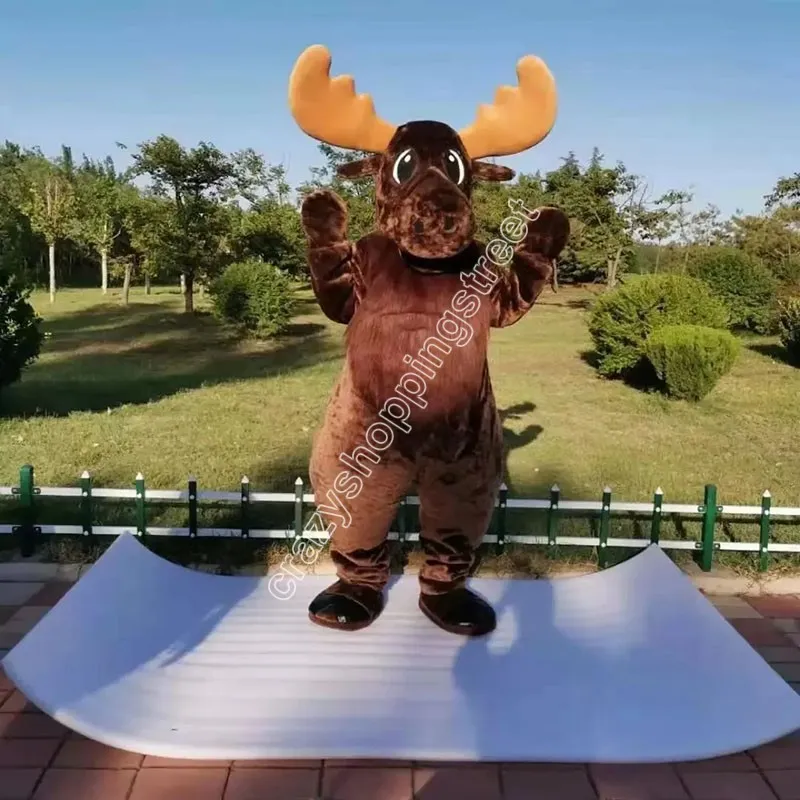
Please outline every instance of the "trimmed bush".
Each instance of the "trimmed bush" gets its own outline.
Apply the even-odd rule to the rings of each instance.
[[[708,285],[701,280],[684,275],[668,274],[644,276],[598,298],[592,309],[589,320],[589,331],[595,347],[598,371],[604,376],[629,378],[642,373],[644,366],[652,377],[645,351],[645,343],[653,331],[665,325],[693,324],[718,329],[726,329],[729,322],[728,309],[723,301],[714,296]]]
[[[800,297],[794,297],[788,299],[780,304],[777,316],[777,325],[781,343],[786,349],[788,362],[800,367]]]
[[[291,318],[294,305],[291,280],[285,274],[271,264],[253,260],[230,264],[210,288],[214,312],[217,318],[243,329],[252,334],[262,337],[273,336],[286,328]]]
[[[22,287],[17,278],[0,271],[0,390],[20,379],[23,369],[33,363],[39,356],[44,336],[41,327],[41,318],[37,315],[29,301],[30,291]]]
[[[706,282],[717,296],[724,300],[730,311],[730,323],[732,327],[749,330],[758,333],[767,333],[773,325],[777,293],[779,284],[768,268],[744,252],[731,248],[705,248],[696,254],[689,267],[689,274]]]
[[[740,346],[738,340],[728,331],[693,325],[668,325],[657,329],[649,337],[646,344],[646,354],[666,393],[673,398],[698,402],[707,395],[724,375],[728,373],[736,360]]]

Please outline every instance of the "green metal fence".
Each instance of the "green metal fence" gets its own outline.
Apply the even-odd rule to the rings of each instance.
[[[326,538],[317,531],[304,530],[303,521],[315,498],[298,476],[293,493],[252,492],[248,477],[243,477],[237,492],[203,491],[191,476],[183,490],[148,490],[144,476],[138,473],[131,488],[95,488],[90,474],[84,471],[76,487],[56,487],[36,486],[34,468],[29,464],[20,469],[18,487],[0,487],[0,498],[16,498],[17,524],[0,524],[0,536],[16,536],[22,556],[32,556],[42,536],[65,535],[91,537],[132,533],[144,540],[149,536],[201,538],[232,537],[243,539],[265,539]],[[558,486],[552,486],[548,498],[511,498],[503,485],[498,497],[491,527],[483,540],[501,553],[508,543],[531,545],[596,547],[598,566],[605,567],[610,548],[644,548],[653,543],[665,549],[693,551],[702,570],[711,571],[715,551],[757,552],[759,568],[766,571],[770,553],[800,553],[800,544],[773,541],[771,519],[800,520],[800,507],[772,507],[769,490],[764,492],[759,505],[719,505],[715,485],[706,485],[702,501],[694,504],[664,502],[663,492],[658,488],[649,503],[626,502],[613,499],[611,489],[606,487],[598,501],[563,500]],[[96,525],[96,500],[133,500],[135,504],[135,526]],[[42,524],[40,514],[42,498],[72,498],[79,506],[80,524],[62,525]],[[294,506],[293,524],[282,528],[262,529],[252,527],[252,507],[258,503],[289,504]],[[148,502],[185,504],[188,527],[160,527],[148,525]],[[508,511],[516,508],[546,513],[546,535],[540,536],[509,532]],[[198,508],[203,501],[236,508],[237,527],[208,528],[198,527]],[[750,521],[759,523],[759,541],[735,542],[715,539],[717,523],[726,520]],[[638,538],[616,538],[609,536],[613,514],[650,519],[649,536]],[[662,538],[661,527],[664,516],[695,519],[702,523],[698,540]],[[597,519],[597,536],[559,535],[559,520],[579,516]],[[407,509],[420,503],[416,496],[408,496],[401,502],[391,540],[418,541],[419,534],[408,530]]]

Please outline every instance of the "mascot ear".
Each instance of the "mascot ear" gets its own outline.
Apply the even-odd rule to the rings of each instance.
[[[383,158],[382,154],[373,154],[363,159],[356,161],[344,164],[337,168],[337,175],[342,178],[347,179],[354,179],[376,175],[379,171],[382,163]]]
[[[515,174],[510,168],[476,160],[471,163],[473,179],[481,181],[500,182],[511,180]]]

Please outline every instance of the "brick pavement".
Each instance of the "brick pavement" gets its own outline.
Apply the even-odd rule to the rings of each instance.
[[[554,800],[800,800],[800,733],[752,751],[704,762],[647,766],[528,764],[468,764],[340,761],[197,762],[146,757],[109,748],[72,732],[31,706],[0,671],[0,800],[278,800]],[[800,692],[800,596],[738,598],[710,597],[722,614],[773,667]],[[71,583],[14,583],[0,583],[0,657],[6,653],[67,590]]]

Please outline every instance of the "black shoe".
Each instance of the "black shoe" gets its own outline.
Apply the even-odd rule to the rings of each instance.
[[[448,632],[467,636],[479,636],[487,634],[496,628],[496,616],[492,607],[478,595],[466,588],[459,588],[443,594],[420,594],[419,607],[433,623]]]
[[[383,593],[371,587],[351,584],[340,580],[319,594],[309,605],[309,617],[311,621],[321,626],[343,630],[352,631],[367,627],[379,616],[384,606]]]

